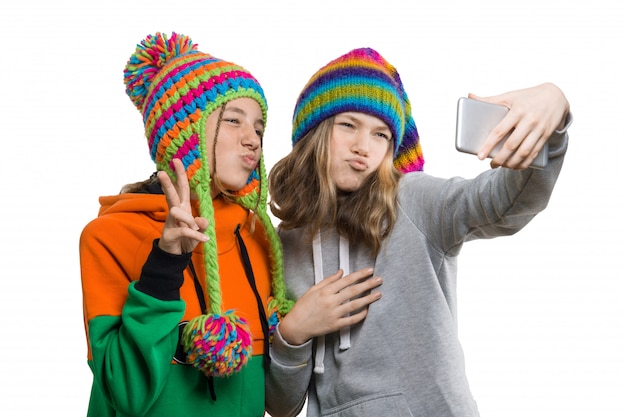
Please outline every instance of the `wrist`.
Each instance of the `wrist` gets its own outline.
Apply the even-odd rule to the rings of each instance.
[[[310,339],[305,335],[301,334],[296,323],[295,324],[288,313],[280,322],[280,333],[284,341],[293,346],[298,346],[302,345]]]

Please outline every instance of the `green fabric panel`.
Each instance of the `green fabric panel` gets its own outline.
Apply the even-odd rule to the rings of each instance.
[[[252,357],[247,365],[239,373],[227,378],[213,378],[217,401],[211,399],[207,379],[203,374],[192,367],[187,365],[172,364],[169,376],[162,391],[149,410],[115,410],[108,402],[98,387],[94,384],[89,408],[88,417],[119,417],[142,416],[159,417],[198,416],[233,417],[264,417],[264,379],[263,358],[260,354]]]
[[[241,372],[226,378],[213,378],[217,401],[211,399],[207,377],[191,366],[171,363],[178,341],[178,324],[184,312],[184,302],[159,300],[138,291],[131,285],[129,289],[129,296],[120,316],[100,316],[89,321],[89,336],[93,359],[88,362],[94,377],[88,417],[121,417],[132,416],[169,417],[197,415],[239,417],[262,417],[264,413],[264,372],[262,355],[252,357]]]

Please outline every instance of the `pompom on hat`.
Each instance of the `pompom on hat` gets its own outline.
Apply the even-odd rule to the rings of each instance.
[[[207,232],[209,239],[203,246],[209,311],[193,319],[186,325],[182,335],[182,344],[186,352],[188,361],[209,376],[228,376],[237,372],[246,364],[251,352],[252,339],[246,320],[237,316],[234,311],[222,312],[213,205],[210,193],[211,180],[207,155],[205,131],[207,118],[214,111],[234,99],[246,97],[256,100],[261,107],[264,123],[267,116],[267,103],[261,86],[249,71],[238,65],[199,51],[189,37],[175,33],[170,36],[157,32],[141,41],[128,61],[124,71],[126,93],[143,117],[150,155],[158,170],[162,170],[175,180],[173,159],[178,158],[183,162],[191,190],[198,196],[200,215],[209,221]],[[286,299],[283,271],[281,244],[266,210],[267,186],[263,155],[242,190],[234,190],[235,201],[243,207],[256,213],[265,230],[270,246],[272,266],[272,298],[268,302],[268,326],[273,330],[278,319],[289,311],[294,302]]]
[[[300,140],[313,128],[326,119],[343,112],[361,112],[380,118],[391,128],[394,143],[394,164],[401,172],[422,171],[424,162],[419,136],[412,114],[410,103],[397,70],[372,48],[358,48],[332,61],[317,71],[305,86],[297,101],[293,116],[292,145]]]

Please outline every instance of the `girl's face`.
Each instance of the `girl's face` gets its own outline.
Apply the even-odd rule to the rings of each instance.
[[[232,100],[226,103],[225,108],[220,121],[220,107],[212,112],[206,122],[207,154],[211,172],[213,177],[218,177],[224,188],[235,191],[242,189],[246,184],[251,173],[258,165],[261,155],[262,138],[264,130],[263,114],[260,106],[256,100],[244,97]],[[211,194],[214,198],[219,191],[212,186]],[[215,132],[219,123],[219,131],[214,149]],[[212,156],[215,149],[215,158]],[[215,163],[215,168],[211,165]]]
[[[332,179],[339,190],[349,192],[358,190],[366,178],[380,166],[389,148],[392,139],[391,130],[380,118],[357,112],[346,112],[335,115],[330,138],[330,167]]]

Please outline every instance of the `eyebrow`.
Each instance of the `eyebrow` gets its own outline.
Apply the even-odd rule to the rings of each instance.
[[[246,115],[246,112],[242,109],[238,107],[233,105],[234,106],[228,106],[223,110],[226,112],[231,111],[242,115]],[[259,124],[264,127],[265,127],[265,125],[262,118],[258,118],[254,123]]]
[[[346,112],[346,113],[335,116],[338,117],[345,117],[349,119],[351,121],[356,123],[360,121],[359,120],[357,116],[355,116],[349,112]],[[381,121],[381,123],[375,126],[373,130],[387,130],[391,133],[391,129],[385,123]]]

